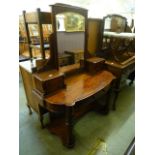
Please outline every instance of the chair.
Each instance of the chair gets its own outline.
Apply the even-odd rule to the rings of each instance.
[[[45,24],[49,24],[53,23],[51,21],[51,13],[45,12],[41,12],[39,8],[38,8],[36,12],[26,13],[26,11],[23,11],[24,22],[26,33],[27,40],[29,53],[31,59],[32,57],[33,59],[32,49],[39,49],[41,54],[42,59],[45,59],[45,50],[48,50],[49,48],[49,43],[48,45],[45,41],[43,30],[43,25]],[[30,25],[31,25],[34,24],[38,27],[38,35],[37,37],[31,36],[31,32]]]

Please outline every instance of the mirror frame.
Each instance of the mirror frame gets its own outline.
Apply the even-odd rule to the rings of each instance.
[[[49,5],[51,6],[52,17],[53,29],[53,34],[55,38],[54,41],[55,48],[54,48],[56,56],[57,65],[59,66],[58,61],[58,50],[57,33],[57,28],[56,19],[56,15],[68,12],[72,12],[80,15],[84,17],[85,19],[85,27],[84,32],[85,30],[84,39],[84,60],[85,60],[90,57],[89,53],[88,52],[87,46],[88,42],[88,27],[87,29],[88,25],[88,10],[80,7],[77,7],[65,4],[57,3],[53,5]]]
[[[125,24],[124,31],[125,33],[127,26],[127,18],[118,14],[109,14],[105,16],[104,16],[101,24],[100,35],[101,33],[100,37],[99,46],[99,50],[102,50],[103,41],[104,37],[104,35],[103,32],[104,34],[105,21],[107,18],[110,18],[114,16],[114,17],[118,17],[124,19],[125,20]]]

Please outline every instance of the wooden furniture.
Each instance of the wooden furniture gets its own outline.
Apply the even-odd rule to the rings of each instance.
[[[133,33],[126,32],[128,27],[127,24],[127,20],[126,18],[119,15],[113,14],[111,15],[107,15],[107,16],[103,18],[103,22],[102,22],[100,34],[101,38],[99,42],[99,49],[96,53],[96,55],[105,59],[106,68],[114,74],[117,78],[117,80],[115,88],[116,95],[115,97],[115,101],[113,105],[113,109],[117,108],[116,107],[115,103],[121,88],[122,81],[127,78],[130,74],[134,74],[134,70],[135,60],[134,51],[129,50],[134,48],[129,48],[130,42],[130,41],[134,41],[135,34]],[[126,38],[129,42],[127,45],[125,44]],[[134,76],[133,75],[131,81],[135,80],[134,79]]]
[[[100,31],[102,23],[102,19],[94,18],[88,18],[88,50],[90,54],[95,55],[95,54],[99,49],[99,41],[101,37]]]
[[[31,58],[33,57],[32,53],[32,49],[39,49],[41,53],[41,56],[44,60],[45,58],[45,50],[49,49],[49,44],[45,43],[43,33],[43,24],[49,24],[53,23],[51,21],[51,13],[45,12],[41,12],[39,8],[38,8],[36,12],[26,13],[26,11],[23,11],[24,22],[26,33],[27,41],[29,48],[28,46],[29,52],[29,54]],[[32,24],[37,24],[38,28],[39,39],[36,38],[38,37],[34,37],[34,39],[30,37],[30,32],[29,25]],[[36,44],[36,39],[39,40],[39,44],[38,45],[38,40]]]
[[[64,108],[64,116],[66,117],[61,117],[60,119],[61,124],[55,121],[51,118],[51,123],[49,127],[49,130],[53,133],[59,135],[62,140],[63,144],[67,146],[68,147],[73,147],[75,141],[74,136],[73,125],[75,122],[74,120],[78,118],[81,114],[82,115],[91,108],[90,106],[94,107],[97,106],[97,102],[94,101],[96,101],[95,96],[96,95],[100,92],[106,93],[108,98],[110,93],[111,82],[113,81],[114,77],[111,73],[106,71],[103,71],[96,74],[93,76],[87,73],[83,72],[79,74],[69,77],[65,79],[66,87],[66,89],[63,89],[59,90],[51,96],[49,96],[45,98],[45,102],[47,106],[47,109],[51,110],[52,109],[54,105],[59,106],[63,106]],[[104,111],[106,107],[108,111],[108,99],[107,97],[107,101],[106,105],[103,105]],[[91,100],[91,104],[94,100],[93,106],[92,104],[88,106],[86,103],[86,101],[88,105],[88,100]]]
[[[127,24],[127,19],[124,17],[119,15],[113,14],[112,15],[108,15],[103,18],[102,26],[101,28],[101,32],[102,36],[100,40],[100,51],[97,53],[107,59],[112,59],[115,61],[120,62],[124,61],[134,55],[134,51],[130,51],[130,55],[129,52],[129,47],[131,42],[134,41],[134,33],[129,33],[129,28]]]
[[[96,74],[98,71],[103,70],[105,65],[104,66],[105,62],[105,59],[96,57],[93,57],[86,60],[86,68],[88,72],[92,74]]]
[[[73,64],[72,60],[72,56],[68,54],[67,54],[63,53],[65,54],[60,54],[58,55],[59,59],[59,65],[60,67],[68,65]]]
[[[32,114],[32,112],[31,108],[38,114],[40,122],[41,122],[41,126],[42,128],[44,127],[43,122],[43,114],[47,113],[48,111],[42,106],[36,102],[34,96],[32,92],[35,87],[34,85],[35,85],[34,83],[32,69],[32,65],[35,65],[34,62],[32,64],[32,61],[28,60],[26,61],[20,62],[20,72],[22,77],[24,89],[25,91],[27,101],[27,105],[29,109],[29,114]],[[36,60],[32,60],[34,61]]]
[[[30,67],[29,74],[31,82],[31,86],[24,87],[29,90],[27,94],[32,101],[37,107],[42,108],[49,112],[50,117],[50,121],[47,127],[52,133],[54,133],[60,137],[64,145],[68,147],[73,147],[75,142],[73,130],[74,120],[84,114],[90,110],[98,107],[102,111],[107,114],[109,110],[109,103],[108,103],[112,86],[113,86],[115,80],[115,76],[109,72],[104,69],[104,64],[105,60],[103,58],[93,57],[90,54],[87,49],[87,10],[81,8],[68,5],[60,4],[56,4],[51,6],[52,12],[53,34],[51,34],[49,39],[50,49],[50,57],[47,61],[43,63],[36,60],[27,61],[28,66]],[[59,66],[58,40],[57,37],[57,26],[56,17],[58,14],[66,12],[64,13],[70,12],[78,14],[84,17],[84,51],[84,59],[78,63],[62,67]],[[97,102],[99,94],[105,95],[105,103],[101,104]],[[22,72],[27,70],[25,66],[22,61],[20,65]],[[43,126],[43,113],[38,113],[41,117],[41,122]],[[25,74],[24,74],[22,74],[25,82],[27,77]],[[26,81],[25,85],[27,85]],[[26,87],[30,87],[29,89]]]
[[[65,51],[65,53],[70,55],[72,60],[73,65],[74,64],[79,63],[81,59],[84,59],[84,52],[81,50],[76,50],[72,51]]]
[[[135,61],[133,58],[131,61],[125,64],[121,64],[117,62],[113,61],[106,60],[105,62],[107,70],[111,71],[117,78],[116,83],[114,88],[115,94],[113,105],[113,108],[115,111],[116,107],[116,103],[118,96],[123,84],[124,81],[125,83],[125,79],[127,79],[129,75],[133,73],[135,70]],[[133,79],[131,80],[134,80],[134,77],[132,77]]]

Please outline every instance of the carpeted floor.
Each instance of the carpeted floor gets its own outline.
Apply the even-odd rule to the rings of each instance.
[[[135,126],[134,113],[134,98],[135,94],[134,90],[134,86],[125,86],[120,93],[117,102],[117,111],[112,111],[106,116],[101,115],[95,112],[90,112],[80,119],[74,127],[75,134],[76,140],[75,147],[72,149],[68,149],[63,146],[60,139],[56,136],[49,133],[48,129],[41,129],[37,114],[34,111],[32,115],[29,115],[28,110],[26,104],[26,100],[21,79],[20,77],[19,92],[20,90],[19,97],[19,138],[19,154],[22,155],[87,155],[90,151],[96,142],[98,138],[104,139],[107,145],[107,149],[108,155],[123,155],[123,154],[132,140],[134,136],[135,132],[134,128]]]

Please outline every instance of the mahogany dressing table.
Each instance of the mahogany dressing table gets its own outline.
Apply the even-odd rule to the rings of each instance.
[[[34,60],[25,62],[20,64],[25,88],[28,87],[27,96],[29,108],[32,107],[33,109],[32,103],[43,110],[39,114],[41,118],[42,127],[44,126],[43,121],[43,114],[48,111],[50,116],[50,123],[46,126],[49,130],[51,132],[59,136],[66,147],[72,148],[75,142],[74,133],[73,127],[76,119],[92,109],[98,107],[97,98],[97,94],[100,93],[104,94],[106,97],[106,102],[104,105],[100,105],[104,111],[108,112],[109,108],[109,101],[111,89],[115,80],[115,76],[111,73],[105,70],[105,59],[96,57],[92,57],[87,50],[87,10],[82,8],[61,4],[56,4],[51,6],[52,12],[52,18],[53,32],[49,38],[50,50],[50,57],[47,61],[43,60]],[[78,27],[79,31],[82,31],[83,35],[83,47],[84,59],[80,60],[80,62],[72,65],[65,66],[63,67],[59,66],[58,58],[60,47],[58,40],[57,26],[57,22],[59,15],[67,17],[68,16],[73,20],[77,21],[82,20],[84,27]],[[73,26],[70,22],[72,28],[78,26],[74,22]],[[31,70],[26,70],[26,62],[30,69]],[[72,46],[73,50],[77,50],[77,47]],[[28,82],[27,84],[25,78],[28,78]],[[23,75],[24,72],[29,75]],[[29,102],[29,98],[32,100]],[[70,50],[70,47],[67,48]],[[39,67],[36,65],[39,64]]]

